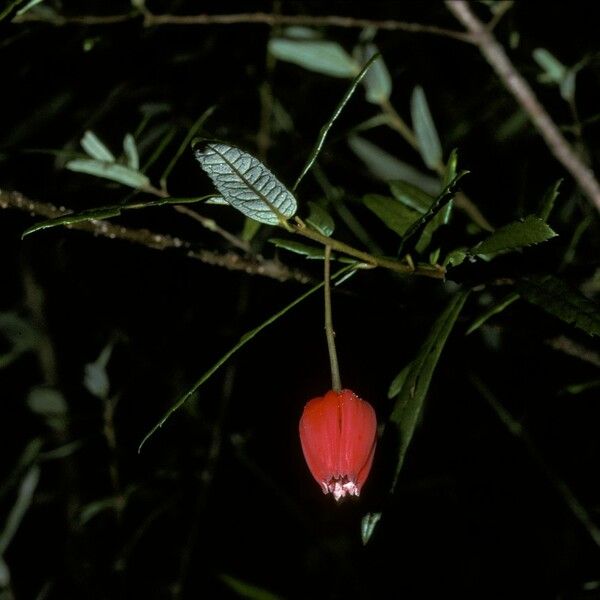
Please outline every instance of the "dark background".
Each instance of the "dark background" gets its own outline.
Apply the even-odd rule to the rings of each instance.
[[[29,352],[0,372],[0,481],[8,482],[27,443],[42,439],[41,477],[31,505],[6,553],[14,598],[239,598],[220,576],[230,576],[287,598],[425,597],[442,592],[478,597],[600,598],[600,550],[556,487],[567,486],[596,521],[600,522],[598,387],[577,395],[564,393],[565,386],[599,378],[597,366],[553,349],[546,341],[563,335],[592,349],[595,340],[521,301],[475,334],[465,337],[466,327],[481,310],[482,295],[471,295],[438,365],[424,413],[395,495],[387,495],[396,457],[392,431],[381,439],[372,472],[361,499],[336,506],[311,479],[301,454],[296,425],[305,402],[330,387],[320,296],[314,295],[252,341],[154,436],[139,456],[136,446],[166,408],[242,334],[298,296],[304,287],[205,265],[173,250],[163,252],[60,228],[20,239],[32,216],[8,209],[0,213],[0,308],[37,321],[56,368],[43,368],[43,351]],[[259,87],[268,76],[273,94],[293,118],[293,132],[274,131],[266,162],[282,181],[292,183],[348,83],[280,62],[267,74],[266,48],[271,29],[265,25],[143,27],[139,18],[121,24],[56,26],[42,22],[1,23],[0,189],[17,190],[32,199],[78,209],[118,203],[128,194],[121,186],[63,169],[61,159],[32,149],[76,150],[84,130],[91,129],[111,148],[119,149],[123,135],[136,129],[144,103],[166,103],[155,123],[177,128],[177,136],[148,175],[156,179],[196,118],[213,103],[217,108],[206,129],[254,153],[260,113]],[[373,404],[382,423],[392,408],[386,392],[393,377],[415,354],[456,283],[476,284],[496,276],[556,269],[581,218],[594,218],[563,275],[574,287],[591,278],[598,265],[598,218],[530,125],[524,124],[504,138],[498,133],[518,108],[474,46],[436,36],[382,31],[375,38],[393,77],[393,106],[408,120],[410,92],[417,83],[424,86],[446,153],[458,146],[461,166],[472,171],[463,187],[497,226],[535,211],[546,188],[560,177],[566,177],[551,223],[558,239],[493,266],[457,268],[449,283],[397,278],[381,269],[359,274],[334,295],[334,313],[343,383]],[[555,88],[539,84],[532,49],[544,46],[568,66],[587,56],[590,61],[577,78],[577,107],[583,119],[595,115],[599,90],[597,22],[588,3],[522,3],[507,12],[495,33],[503,44],[517,31],[521,42],[509,54],[559,124],[570,124],[572,115]],[[375,113],[360,89],[338,122],[319,161],[333,184],[342,188],[360,220],[390,255],[394,252],[395,238],[356,201],[364,192],[386,192],[345,144],[347,130]],[[375,19],[394,18],[460,29],[442,3],[282,2],[284,14],[338,14]],[[225,241],[167,207],[125,215],[122,223],[178,235],[210,250],[227,250]],[[112,395],[118,395],[113,424],[117,450],[107,446],[105,405],[82,386],[84,369],[110,341],[115,347],[108,368]],[[65,426],[53,427],[25,403],[31,387],[52,382],[67,400]],[[274,10],[270,2],[148,2],[153,13],[215,13]],[[197,195],[213,191],[188,150],[168,179],[171,195]],[[49,2],[59,14],[118,14],[131,10],[128,2]],[[523,425],[533,443],[529,446],[510,434],[472,380],[476,379]],[[421,169],[420,158],[393,132],[380,127],[364,136]],[[319,278],[322,266],[265,245],[260,250]],[[197,209],[237,233],[244,218],[221,206]],[[360,542],[360,520],[367,511],[383,509],[383,518],[366,548]],[[446,251],[464,243],[466,218],[458,212],[443,241]],[[81,513],[99,500],[126,495],[122,511],[107,507],[82,524]],[[329,27],[324,34],[351,50],[360,31]],[[585,152],[596,163],[598,124],[584,128]],[[16,501],[16,483],[0,496],[0,525]],[[310,175],[299,190],[301,203],[323,194]],[[75,440],[81,443],[64,458],[43,458],[45,453]],[[491,17],[484,4],[475,7],[483,19]],[[341,224],[335,236],[353,241]],[[489,289],[495,299],[505,290]]]

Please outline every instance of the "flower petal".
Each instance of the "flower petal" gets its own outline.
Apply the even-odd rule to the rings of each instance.
[[[314,398],[307,403],[300,421],[299,431],[302,447],[307,464],[313,476],[324,488],[325,494],[327,491],[327,482],[333,477],[337,476],[339,457],[340,427],[340,415],[338,405],[338,398],[336,392],[330,391],[323,397]]]
[[[349,480],[354,481],[359,489],[366,479],[371,468],[376,440],[376,431],[377,425],[375,412],[371,405],[360,398],[350,390],[342,390],[339,397],[341,414],[341,431],[339,443],[339,462],[338,467],[340,474],[347,476]]]

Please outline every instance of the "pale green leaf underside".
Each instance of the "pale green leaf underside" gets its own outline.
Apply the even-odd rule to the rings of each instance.
[[[375,62],[365,77],[364,83],[366,90],[366,99],[370,102],[379,105],[389,100],[392,90],[392,83],[390,74],[382,58]],[[378,52],[376,46],[372,44],[367,44],[365,51],[365,58],[369,59]]]
[[[229,145],[217,142],[209,142],[195,149],[195,156],[203,169],[209,176],[225,201],[248,217],[265,224],[277,225],[293,216],[297,210],[297,201],[291,193],[258,159],[239,149]]]
[[[435,178],[425,174],[408,164],[403,162],[366,139],[356,136],[352,136],[347,140],[350,147],[365,164],[374,176],[384,181],[400,180],[405,181],[418,187],[428,193],[434,195],[438,194],[441,187],[439,181]]]
[[[84,173],[98,177],[111,180],[133,188],[142,188],[147,186],[150,182],[147,176],[137,171],[123,165],[115,163],[107,163],[92,159],[76,159],[70,161],[66,164],[66,168],[72,171]]]
[[[127,166],[132,169],[137,171],[139,168],[139,156],[137,148],[134,137],[128,132],[123,139],[123,148],[127,161]]]
[[[413,91],[411,99],[411,113],[414,131],[421,154],[426,165],[431,169],[435,169],[442,161],[442,150],[440,140],[429,109],[423,88],[418,85]]]
[[[115,157],[110,151],[92,131],[86,131],[80,142],[83,149],[91,158],[103,162],[115,162]]]
[[[547,80],[557,84],[560,84],[564,79],[568,71],[567,67],[564,65],[545,48],[536,48],[533,52],[533,58],[544,71]]]
[[[352,78],[359,72],[360,66],[340,45],[334,42],[322,40],[296,40],[276,38],[269,41],[269,52],[279,60],[290,62],[312,71],[335,77]]]
[[[369,512],[364,515],[361,521],[361,538],[364,546],[366,545],[370,539],[377,525],[381,518],[382,514],[381,512]]]

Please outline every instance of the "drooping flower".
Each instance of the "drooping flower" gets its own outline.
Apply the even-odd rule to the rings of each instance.
[[[347,495],[358,496],[371,468],[376,442],[376,433],[377,425],[375,412],[371,405],[349,390],[328,391],[324,396],[312,399],[305,406],[299,425],[300,439],[304,455],[310,471],[325,493],[332,493],[335,499],[339,500]]]

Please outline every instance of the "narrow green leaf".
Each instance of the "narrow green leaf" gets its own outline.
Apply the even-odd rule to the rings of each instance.
[[[389,125],[390,121],[389,116],[382,113],[380,113],[368,118],[363,121],[352,127],[348,131],[349,135],[354,135],[380,126]]]
[[[150,181],[148,177],[141,173],[123,165],[112,163],[107,163],[89,159],[76,159],[70,161],[66,164],[66,168],[72,171],[89,174],[94,176],[111,180],[136,189],[143,188],[149,185]]]
[[[567,393],[574,395],[580,394],[596,388],[600,387],[600,379],[595,379],[597,380],[587,381],[582,383],[569,385],[564,388],[558,393],[562,394]]]
[[[201,376],[165,413],[155,426],[150,430],[142,440],[138,448],[138,454],[146,442],[164,425],[166,421],[194,395],[197,390],[239,350],[263,330],[283,316],[290,310],[320,289],[324,284],[321,282],[308,290],[281,310],[270,317],[258,326],[242,336],[237,343],[206,371]],[[336,280],[343,275],[355,268],[354,264],[345,267],[336,272],[332,277],[332,280]]]
[[[119,498],[113,496],[111,497],[104,498],[92,502],[83,506],[79,513],[79,524],[83,526],[86,524],[97,515],[106,510],[115,510],[118,506],[120,501]]]
[[[414,433],[431,380],[442,351],[468,296],[469,291],[457,293],[451,298],[447,306],[437,319],[417,356],[410,364],[401,389],[394,405],[390,419],[397,426],[400,437],[400,445],[396,470],[392,487],[393,491],[405,459],[406,454]]]
[[[500,313],[513,303],[520,298],[520,294],[516,292],[511,292],[510,294],[494,303],[488,307],[477,317],[474,320],[467,330],[466,335],[471,334],[484,324],[488,319],[495,315]]]
[[[554,206],[555,201],[559,194],[559,189],[564,179],[559,179],[551,186],[548,189],[545,193],[540,207],[538,211],[538,216],[542,221],[547,222],[551,212]]]
[[[547,50],[543,48],[536,48],[533,52],[533,58],[544,71],[544,75],[540,79],[544,81],[559,84],[562,82],[567,73],[567,68]]]
[[[463,263],[468,255],[468,250],[466,247],[462,247],[453,250],[447,255],[444,261],[443,266],[458,266]]]
[[[26,5],[18,10],[16,14],[20,16],[24,14],[32,8],[37,5],[44,1],[42,0],[30,0]]]
[[[251,242],[260,229],[261,223],[253,219],[246,217],[244,221],[244,224],[241,235],[241,239],[246,242]],[[223,201],[224,204],[228,204],[224,200]]]
[[[34,349],[38,346],[40,339],[40,332],[28,321],[19,316],[16,312],[11,311],[9,312],[0,312],[0,339],[4,348],[8,342],[8,350],[4,353],[0,354],[0,369],[4,368],[20,357],[24,353]]]
[[[390,384],[387,395],[388,399],[393,398],[399,394],[403,387],[405,383],[407,377],[412,367],[412,363],[408,363],[395,377]]]
[[[27,405],[31,411],[44,419],[46,425],[58,432],[62,432],[64,434],[67,422],[66,418],[67,408],[67,404],[62,393],[53,388],[49,387],[36,386],[29,390],[27,401]]]
[[[471,255],[494,255],[500,252],[504,252],[543,242],[548,240],[558,235],[541,219],[534,215],[529,215],[525,219],[508,224],[498,229],[487,238],[469,250]]]
[[[10,587],[10,579],[11,579],[9,567],[0,555],[0,591],[4,590]],[[1,14],[0,19],[1,21]]]
[[[4,7],[0,7],[0,22],[7,18],[16,7],[25,0],[7,0]]]
[[[420,188],[430,194],[438,194],[440,189],[440,184],[438,180],[399,160],[374,144],[358,136],[350,136],[348,139],[348,144],[358,157],[363,161],[374,176],[383,181],[402,180]]]
[[[514,113],[499,124],[494,133],[494,136],[497,141],[503,143],[514,137],[526,128],[530,126],[529,118],[525,112],[525,111],[519,108]]]
[[[379,105],[389,100],[392,90],[392,83],[390,75],[382,57],[375,62],[365,78],[364,83],[366,90],[366,98],[368,102]],[[364,51],[364,59],[368,60],[378,53],[377,47],[373,44],[367,44]]]
[[[320,131],[314,146],[301,172],[291,190],[295,191],[306,174],[314,164],[323,146],[329,131],[354,93],[357,87],[365,76],[372,65],[376,61],[381,57],[378,53],[369,59],[356,76],[348,89],[336,107],[331,117],[323,126]]]
[[[199,202],[213,197],[213,194],[195,198],[180,198],[174,197],[155,200],[147,202],[115,205],[90,209],[76,213],[70,213],[66,215],[34,224],[23,232],[22,238],[37,231],[64,225],[68,225],[93,220],[101,220],[120,215],[122,211],[136,209],[140,209],[172,204],[183,204]]]
[[[352,57],[337,43],[325,40],[272,38],[269,42],[268,48],[271,55],[280,60],[292,63],[311,71],[335,77],[352,78],[359,72],[360,67]]]
[[[83,149],[91,158],[98,161],[111,163],[115,162],[115,157],[110,151],[92,131],[86,131],[80,142]]]
[[[228,587],[241,597],[251,600],[282,600],[282,597],[264,589],[226,574],[221,574],[219,577]]]
[[[416,210],[422,214],[426,213],[435,201],[435,197],[422,190],[419,187],[405,181],[389,181],[390,190],[396,199],[408,207]]]
[[[561,272],[566,266],[572,262],[575,257],[577,248],[583,235],[595,220],[594,215],[588,214],[577,224],[565,251],[559,267],[558,272]]]
[[[562,280],[551,275],[546,275],[523,280],[518,283],[518,290],[524,299],[540,307],[550,314],[586,332],[591,336],[600,335],[600,306],[595,302],[587,298],[577,290],[572,288]]]
[[[446,199],[446,205],[438,204],[437,200],[413,186],[404,182],[392,182],[390,186],[398,200],[375,194],[368,194],[363,199],[364,204],[382,220],[384,224],[406,240],[413,237],[412,227],[414,227],[414,247],[421,254],[428,246],[436,229],[447,222],[451,198]],[[402,245],[399,253],[406,253],[408,245]],[[436,206],[441,206],[436,214]],[[417,207],[415,211],[410,207]],[[418,230],[417,223],[421,224]]]
[[[93,220],[101,220],[120,215],[121,213],[121,207],[108,207],[104,209],[92,209],[76,213],[69,214],[61,217],[40,222],[33,225],[26,229],[22,234],[22,238],[33,233],[38,231],[63,225],[68,225]]]
[[[444,211],[452,200],[455,194],[459,182],[469,171],[461,171],[448,185],[435,200],[429,208],[405,233],[399,252],[400,255],[408,253],[416,246],[420,252],[424,250],[423,246],[418,245],[422,236],[426,231],[427,226],[440,214],[439,220],[429,228],[428,234],[431,235],[432,231],[445,221],[445,216]]]
[[[109,343],[104,347],[96,360],[85,365],[84,370],[84,378],[83,382],[86,389],[93,395],[102,400],[107,399],[110,391],[110,380],[106,368],[113,350],[113,344]]]
[[[374,532],[375,528],[380,520],[382,515],[381,511],[373,513],[369,512],[364,515],[361,521],[361,537],[363,545],[367,544]]]
[[[53,460],[61,460],[72,455],[84,446],[84,442],[81,440],[75,440],[75,441],[67,443],[45,452],[40,455],[40,459],[44,461]],[[61,431],[62,435],[64,436],[64,431]]]
[[[426,165],[431,169],[436,169],[442,160],[442,150],[440,140],[429,109],[423,88],[420,86],[415,86],[411,99],[411,113],[414,131],[421,154]]]
[[[127,162],[127,166],[133,170],[138,171],[139,169],[139,156],[135,140],[132,134],[127,133],[123,140],[123,148],[126,158]]]
[[[319,204],[311,201],[308,202],[310,211],[309,216],[304,220],[314,229],[327,237],[331,236],[335,228],[335,224],[333,219],[326,209]]]
[[[404,236],[409,227],[419,219],[420,214],[397,201],[389,197],[376,194],[369,194],[363,197],[363,203],[390,229],[402,237]]]
[[[568,102],[572,102],[575,96],[576,78],[577,73],[578,69],[572,68],[567,71],[565,76],[559,85],[559,89],[561,96],[564,100]]]
[[[40,473],[40,469],[37,465],[33,465],[29,470],[22,480],[15,503],[9,513],[2,531],[0,534],[0,556],[2,556],[16,533],[25,515],[31,504],[39,479]]]
[[[20,479],[22,475],[37,459],[44,444],[43,440],[40,438],[33,438],[27,445],[21,454],[16,464],[12,469],[9,475],[5,476],[0,486],[0,501],[7,495]]]
[[[444,186],[448,185],[456,176],[457,172],[458,160],[458,153],[457,149],[453,149],[450,154],[446,166],[444,173]]]
[[[312,246],[292,240],[277,238],[270,238],[268,241],[277,247],[282,248],[311,259],[324,259],[324,251],[322,247]]]
[[[61,392],[54,388],[37,386],[30,389],[27,398],[27,404],[30,410],[35,413],[44,416],[64,415],[67,411],[67,404]]]

